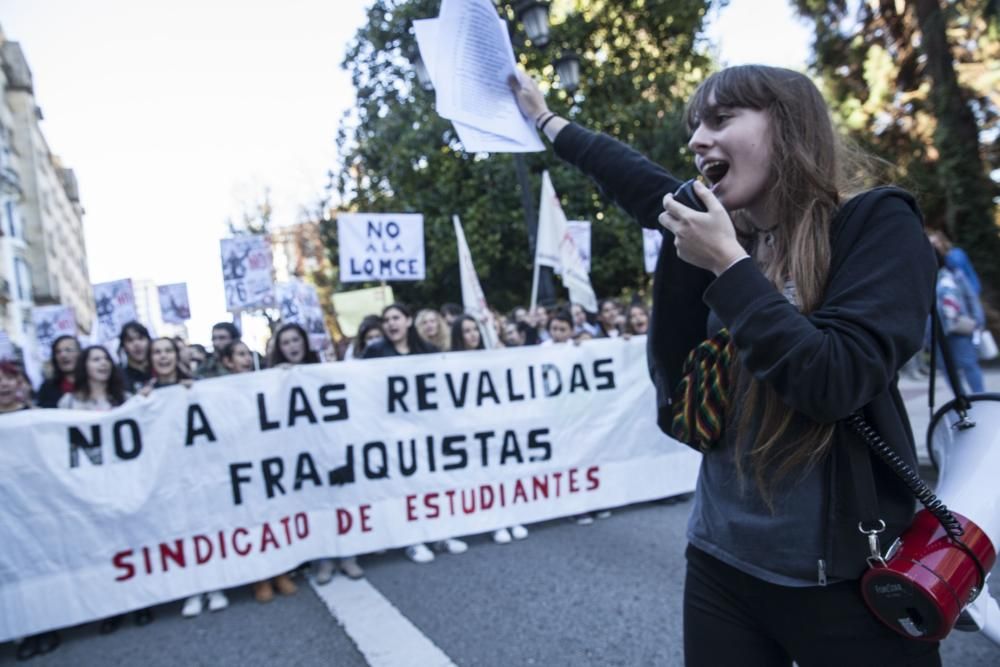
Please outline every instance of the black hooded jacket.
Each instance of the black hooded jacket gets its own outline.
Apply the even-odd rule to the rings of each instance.
[[[917,464],[912,432],[897,386],[897,370],[920,348],[934,293],[935,262],[913,197],[896,188],[878,188],[847,201],[831,225],[831,264],[823,303],[809,314],[800,313],[749,260],[742,260],[718,277],[677,258],[672,235],[657,223],[665,194],[674,192],[682,182],[631,148],[611,138],[570,124],[555,137],[555,153],[595,180],[601,190],[643,226],[663,232],[664,238],[654,277],[653,305],[648,342],[648,361],[658,400],[658,423],[665,431],[670,422],[669,395],[680,379],[682,364],[691,350],[715,331],[708,330],[710,315],[730,330],[742,365],[759,380],[768,383],[788,406],[817,423],[837,423],[833,449],[820,465],[818,494],[827,523],[817,528],[827,575],[836,579],[856,579],[866,568],[867,542],[857,527],[861,512],[847,457],[848,447],[866,447],[841,421],[858,409],[904,461],[915,469]],[[880,512],[887,525],[882,544],[886,545],[912,522],[915,499],[887,467],[872,459]],[[817,571],[813,563],[763,563],[766,570],[798,577],[800,571]]]

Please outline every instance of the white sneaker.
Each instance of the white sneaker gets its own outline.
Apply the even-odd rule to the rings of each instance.
[[[334,561],[331,559],[322,559],[312,562],[315,569],[315,580],[318,585],[325,585],[332,579],[334,572]]]
[[[609,510],[604,510],[596,512],[595,517],[598,519],[604,519],[609,518],[613,513]]]
[[[579,525],[589,525],[594,523],[593,517],[589,514],[583,514],[575,517],[572,519]]]
[[[224,592],[220,590],[221,591],[212,591],[207,594],[208,604],[209,611],[215,612],[220,611],[228,607],[229,603],[228,599]]]
[[[511,542],[512,538],[511,534],[506,528],[501,528],[493,533],[493,541],[498,544],[506,544]]]
[[[528,530],[524,526],[520,525],[516,525],[510,528],[511,536],[516,540],[522,540],[528,537]]]
[[[421,564],[428,563],[434,560],[435,557],[433,552],[425,545],[422,543],[405,548],[405,555],[413,562]]]
[[[451,554],[460,554],[466,552],[468,548],[465,542],[457,539],[449,538],[435,543],[435,547],[439,550]]]
[[[196,617],[202,613],[203,609],[203,597],[201,593],[187,598],[182,608],[182,616],[186,618]]]

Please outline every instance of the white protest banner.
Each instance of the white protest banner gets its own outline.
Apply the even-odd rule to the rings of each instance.
[[[111,345],[110,350],[114,353],[116,347],[111,344],[117,341],[123,325],[129,322],[138,320],[134,294],[130,278],[92,285],[96,309],[96,322],[91,333],[92,344]]]
[[[661,248],[663,240],[663,233],[657,230],[648,229],[642,228],[643,238],[644,264],[646,273],[654,273]]]
[[[477,321],[485,348],[492,349],[499,347],[499,337],[497,333],[495,318],[488,305],[478,277],[459,217],[455,215],[453,220],[458,246],[458,258],[464,311]]]
[[[299,324],[307,332],[311,349],[318,351],[326,348],[332,343],[325,325],[323,313],[315,287],[300,280],[294,279],[286,283],[276,283],[275,288],[275,302],[279,309],[282,322],[290,322]]]
[[[536,245],[535,263],[530,307],[534,309],[537,292],[539,266],[548,266],[559,269],[562,280],[569,292],[571,302],[580,304],[587,312],[597,313],[597,298],[581,260],[580,253],[574,238],[569,231],[566,217],[562,209],[548,173],[543,171]]]
[[[227,310],[233,312],[251,308],[272,306],[273,302],[272,256],[270,243],[265,235],[245,235],[220,240],[224,284]]]
[[[165,323],[183,324],[191,318],[190,306],[186,282],[157,286],[162,318]]]
[[[37,352],[41,361],[48,361],[51,356],[51,347],[53,342],[61,336],[77,336],[77,330],[74,312],[71,306],[59,305],[37,306],[32,308],[32,318],[35,330],[35,337],[37,344]]]
[[[338,231],[340,282],[391,281],[409,281],[424,280],[425,274],[423,214],[389,213],[340,213],[337,220]]]
[[[644,337],[569,345],[418,355],[412,357],[304,365],[236,375],[157,390],[110,412],[34,410],[4,416],[0,430],[0,641],[105,617],[210,590],[229,588],[273,576],[312,559],[362,553],[525,524],[687,492],[694,487],[700,455],[660,433],[655,426],[655,396],[647,374]]]

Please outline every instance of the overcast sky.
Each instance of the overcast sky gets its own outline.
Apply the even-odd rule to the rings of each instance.
[[[82,199],[91,278],[94,283],[128,277],[189,284],[193,319],[188,325],[193,341],[207,342],[211,323],[228,318],[224,305],[218,242],[226,233],[225,220],[266,187],[271,188],[277,224],[294,223],[300,205],[314,203],[336,158],[334,140],[341,113],[355,103],[348,75],[339,66],[347,44],[363,21],[367,1],[341,0],[0,0],[0,23],[8,40],[20,42],[33,72],[37,102],[44,112],[43,130],[52,151],[77,173]],[[759,62],[804,68],[808,42],[808,32],[791,20],[787,0],[732,0],[708,29],[724,63]]]

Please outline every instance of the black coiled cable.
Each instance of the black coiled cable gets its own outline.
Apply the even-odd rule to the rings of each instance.
[[[860,411],[853,413],[845,420],[847,424],[892,471],[904,483],[917,499],[939,522],[951,540],[970,557],[978,570],[979,578],[978,590],[982,591],[985,585],[986,571],[976,555],[960,538],[964,534],[964,530],[958,520],[932,490],[906,462],[884,441],[876,430],[865,420]]]

